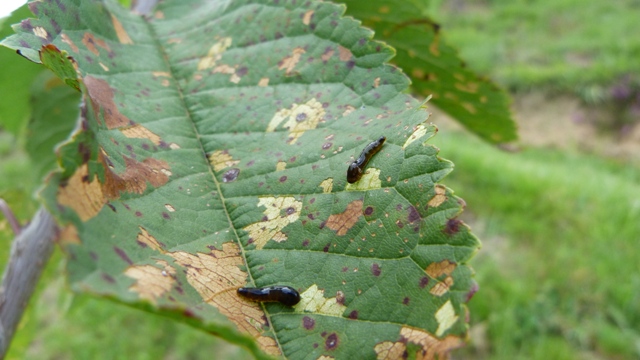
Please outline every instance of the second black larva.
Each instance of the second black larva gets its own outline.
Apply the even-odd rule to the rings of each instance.
[[[362,176],[364,174],[364,170],[368,162],[382,147],[386,139],[385,135],[380,137],[380,138],[372,142],[366,146],[360,155],[349,167],[347,173],[347,181],[350,183],[354,183],[358,181]]]
[[[254,301],[263,302],[279,302],[287,306],[295,306],[300,300],[300,295],[294,288],[287,286],[281,286],[277,285],[275,286],[271,286],[259,288],[242,287],[237,290],[237,293],[241,296]]]

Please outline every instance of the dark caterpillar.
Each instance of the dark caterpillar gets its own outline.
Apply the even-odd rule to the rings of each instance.
[[[369,161],[381,148],[386,140],[386,136],[382,136],[377,140],[372,142],[366,146],[360,155],[349,167],[347,173],[347,181],[350,183],[354,183],[360,179],[364,173],[364,169]]]
[[[237,290],[238,294],[250,300],[262,302],[279,302],[287,306],[295,306],[300,300],[300,295],[296,290],[288,286],[279,286],[271,286],[260,288],[256,288],[242,287]]]

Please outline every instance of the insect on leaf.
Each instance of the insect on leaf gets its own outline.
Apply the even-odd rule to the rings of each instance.
[[[395,52],[386,45],[370,40],[373,34],[351,18],[343,18],[344,7],[324,2],[166,0],[148,18],[127,12],[113,1],[54,1],[31,2],[36,18],[24,21],[17,34],[2,43],[38,63],[44,50],[56,56],[47,64],[84,94],[78,130],[58,151],[62,170],[51,178],[42,194],[50,209],[69,225],[65,237],[70,282],[75,289],[104,296],[186,321],[250,349],[258,357],[310,358],[396,358],[406,351],[428,357],[441,357],[462,344],[467,332],[465,302],[473,291],[472,270],[465,264],[480,244],[457,217],[464,203],[438,182],[453,168],[451,163],[438,157],[438,149],[424,143],[437,132],[416,100],[403,93],[410,81],[398,68],[385,64]],[[238,287],[290,286],[300,294],[300,301],[292,307],[277,302],[257,303],[236,294]],[[368,162],[361,180],[347,184],[346,169],[368,143],[385,135],[385,144]]]

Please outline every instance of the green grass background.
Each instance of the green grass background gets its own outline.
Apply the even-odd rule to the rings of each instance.
[[[484,143],[466,132],[443,128],[433,142],[442,150],[440,155],[456,163],[456,170],[443,181],[469,204],[463,216],[483,242],[483,248],[472,261],[480,289],[469,304],[471,316],[471,343],[454,354],[454,358],[515,359],[639,359],[640,355],[640,170],[637,162],[606,158],[569,149],[528,148],[516,153],[505,152]],[[461,49],[461,55],[471,67],[493,77],[513,91],[562,91],[580,94],[605,88],[623,76],[640,74],[640,37],[636,32],[640,11],[639,1],[524,0],[486,1],[431,1],[430,11],[443,25],[447,40]],[[180,323],[107,301],[71,293],[65,283],[63,256],[57,252],[49,263],[12,344],[8,359],[174,359],[249,358],[248,352]],[[32,177],[32,167],[24,149],[24,130],[17,137],[0,130],[0,196],[9,202],[23,223],[29,219],[38,206],[32,195],[40,181]],[[12,235],[5,219],[0,222],[0,266],[5,264]]]

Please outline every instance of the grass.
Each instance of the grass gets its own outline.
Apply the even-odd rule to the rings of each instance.
[[[599,358],[637,358],[640,353],[640,254],[636,251],[640,227],[640,184],[640,168],[606,161],[596,157],[555,150],[529,149],[517,154],[506,153],[489,146],[467,134],[441,132],[435,141],[442,151],[443,156],[454,161],[457,169],[444,182],[468,203],[467,220],[475,225],[476,234],[484,241],[485,247],[474,261],[481,290],[470,303],[472,324],[486,329],[474,345],[462,351],[468,356],[496,359],[579,359],[589,355]]]
[[[525,90],[547,88],[578,93],[584,97],[603,97],[609,86],[630,75],[638,86],[640,80],[640,37],[634,35],[637,21],[640,16],[640,6],[634,1],[530,0],[497,1],[493,0],[462,0],[453,2],[434,1],[430,8],[431,15],[442,24],[445,36],[450,43],[460,49],[461,56],[468,61],[469,66],[483,74],[489,75],[512,90]]]

